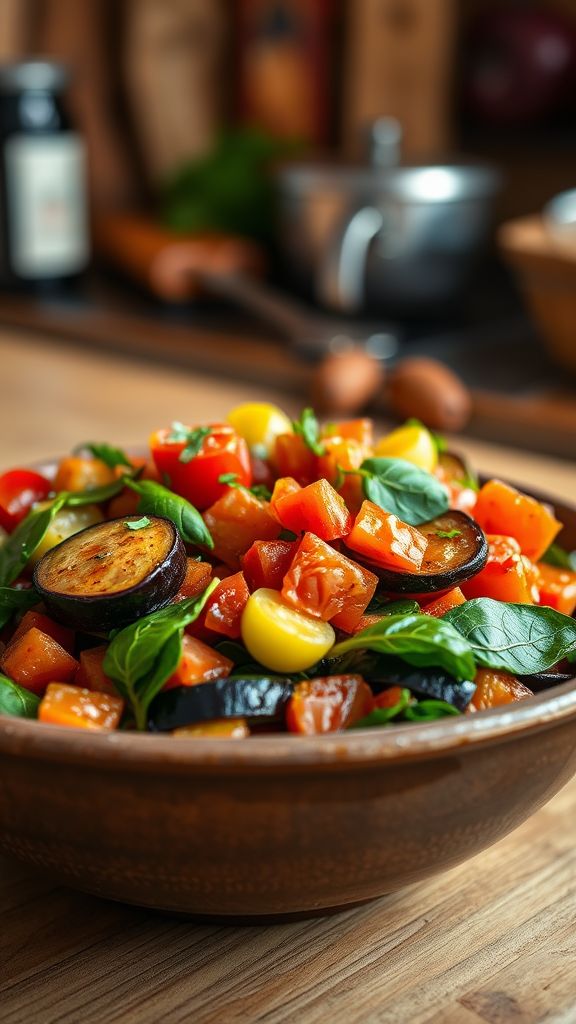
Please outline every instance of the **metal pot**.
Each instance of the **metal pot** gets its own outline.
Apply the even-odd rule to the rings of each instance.
[[[487,166],[446,164],[419,166],[392,166],[398,151],[398,126],[387,118],[373,126],[373,165],[359,168],[324,165],[288,165],[278,172],[279,239],[288,274],[295,284],[325,306],[339,312],[358,313],[370,308],[401,313],[420,313],[453,299],[465,285],[476,255],[489,230],[492,200],[499,186],[499,175]]]

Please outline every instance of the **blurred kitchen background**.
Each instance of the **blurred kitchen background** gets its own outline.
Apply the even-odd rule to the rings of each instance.
[[[0,326],[32,329],[76,346],[95,347],[273,388],[315,403],[327,415],[373,410],[391,418],[415,415],[437,429],[464,429],[473,435],[568,458],[576,458],[576,191],[576,95],[576,0],[206,0],[0,0]]]

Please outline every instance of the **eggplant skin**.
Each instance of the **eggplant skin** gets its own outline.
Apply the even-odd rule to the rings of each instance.
[[[573,672],[557,671],[551,671],[526,675],[517,675],[516,678],[535,692],[539,692],[568,681],[573,680],[576,674],[576,668]]]
[[[488,556],[488,542],[480,526],[467,514],[458,510],[450,510],[417,527],[430,540],[420,572],[411,573],[385,568],[362,558],[362,563],[379,577],[382,591],[392,594],[425,594],[449,590],[472,578],[485,567]],[[458,537],[441,538],[437,533],[448,533],[458,530]]]
[[[151,704],[149,716],[149,730],[154,731],[169,731],[192,724],[220,719],[240,717],[265,723],[283,723],[287,704],[292,694],[294,684],[288,678],[269,677],[222,678],[211,682],[175,688],[160,693]]]
[[[390,686],[401,686],[422,697],[442,700],[463,712],[468,706],[476,690],[476,684],[472,681],[458,682],[455,678],[439,669],[432,668],[420,669],[410,668],[404,665],[404,669],[396,670],[392,667],[389,672],[384,670],[382,677],[377,680],[369,680],[369,684],[375,695]]]
[[[168,604],[182,584],[186,571],[187,559],[185,546],[175,526],[170,520],[155,516],[149,516],[149,526],[133,531],[125,524],[142,517],[128,516],[94,525],[72,536],[50,550],[38,563],[34,571],[34,584],[50,615],[59,621],[81,632],[93,635],[107,635]]]

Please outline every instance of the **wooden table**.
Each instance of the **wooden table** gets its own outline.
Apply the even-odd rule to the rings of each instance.
[[[473,860],[439,877],[339,916],[270,927],[201,926],[98,900],[58,886],[43,874],[0,860],[0,1019],[3,1024],[185,1024],[248,1022],[330,1024],[503,1024],[576,1023],[576,780],[516,832]],[[81,439],[139,443],[157,425],[176,419],[197,421],[221,416],[239,400],[264,398],[262,390],[57,345],[41,338],[0,333],[0,413],[1,465],[8,465],[64,451]],[[477,466],[573,498],[576,473],[574,465],[460,440]]]

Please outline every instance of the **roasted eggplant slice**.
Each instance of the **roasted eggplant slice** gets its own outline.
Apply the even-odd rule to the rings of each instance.
[[[417,529],[427,537],[428,543],[421,569],[415,574],[385,568],[363,559],[363,563],[379,577],[382,591],[392,594],[402,594],[419,595],[448,590],[459,585],[477,574],[485,566],[488,555],[488,545],[483,531],[471,517],[460,511],[449,510],[434,519],[419,525]]]
[[[573,679],[576,675],[576,668],[572,671],[550,671],[528,675],[518,675],[516,678],[525,685],[535,692],[539,692]]]
[[[185,576],[187,561],[185,548],[176,528],[170,520],[153,516],[148,517],[128,516],[88,527],[51,549],[38,563],[34,572],[34,584],[50,613],[57,619],[74,628],[90,634],[106,634],[166,605],[177,592]]]
[[[266,677],[224,678],[212,682],[171,689],[161,693],[151,704],[149,718],[149,728],[153,731],[171,731],[194,723],[230,718],[244,718],[249,722],[256,719],[260,724],[283,723],[287,704],[292,694],[293,683],[287,678],[270,676]]]
[[[460,711],[464,711],[468,706],[477,687],[473,681],[458,682],[455,678],[440,669],[434,668],[419,669],[408,666],[399,659],[390,658],[387,666],[384,658],[380,664],[381,671],[377,672],[378,678],[367,679],[375,695],[390,686],[400,686],[409,690],[420,697],[438,699],[450,704]]]
[[[440,453],[438,459],[439,465],[443,471],[447,483],[457,483],[465,487],[469,487],[475,490],[478,490],[478,479],[466,461],[458,454],[448,451]]]

